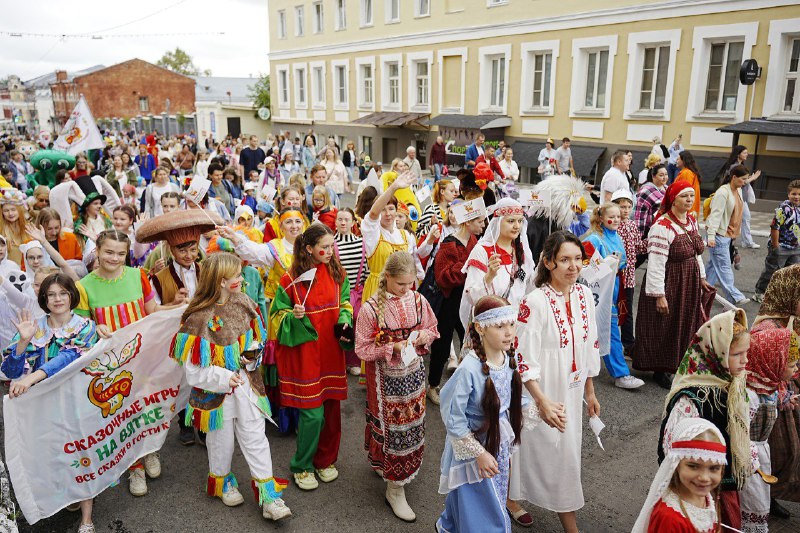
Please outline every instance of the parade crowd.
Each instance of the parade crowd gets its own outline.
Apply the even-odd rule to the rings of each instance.
[[[303,492],[337,480],[343,403],[348,397],[348,374],[366,389],[364,448],[370,467],[386,482],[385,500],[394,516],[408,523],[417,520],[405,494],[413,489],[425,454],[425,418],[441,416],[447,435],[437,484],[445,507],[434,528],[441,532],[498,532],[536,525],[524,502],[557,513],[565,532],[578,532],[578,512],[584,505],[581,471],[583,421],[613,408],[596,395],[593,381],[604,367],[618,388],[632,390],[644,385],[629,366],[667,390],[656,459],[660,465],[632,531],[641,532],[767,531],[769,515],[789,516],[777,499],[800,502],[800,353],[800,179],[789,184],[786,200],[775,208],[766,261],[753,297],[761,306],[752,325],[740,307],[750,301],[735,285],[739,246],[758,247],[751,236],[749,204],[755,201],[746,147],[734,147],[713,197],[700,201],[700,170],[678,135],[668,147],[656,138],[641,175],[631,175],[632,153],[618,150],[596,188],[575,177],[569,139],[549,140],[539,156],[537,194],[547,194],[550,205],[536,204],[519,183],[520,171],[510,147],[478,138],[466,151],[462,169],[450,166],[441,136],[433,143],[425,172],[414,147],[387,163],[310,131],[305,134],[211,139],[105,132],[106,147],[72,156],[19,136],[6,136],[0,144],[0,352],[10,402],[68,366],[102,339],[151,314],[184,307],[168,353],[146,356],[174,359],[182,368],[191,393],[177,420],[181,445],[204,445],[208,453],[207,494],[232,507],[246,501],[231,465],[236,441],[248,465],[252,494],[265,519],[279,521],[303,511],[302,496],[294,492],[291,511],[282,494],[291,481]],[[133,497],[148,494],[147,480],[161,475],[162,459],[156,451],[134,462],[125,481]],[[272,464],[269,438],[272,423],[282,434],[297,435],[290,464]],[[611,271],[611,303],[603,310],[585,278],[598,264]],[[92,498],[67,507],[82,514],[78,533],[93,533]],[[711,313],[718,291],[727,311]],[[345,194],[355,194],[355,208],[344,207]],[[637,267],[647,272],[637,289]]]

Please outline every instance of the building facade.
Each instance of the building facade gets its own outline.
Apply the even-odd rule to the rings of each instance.
[[[195,102],[196,108],[196,122],[197,130],[201,138],[206,138],[210,136],[218,140],[223,139],[229,135],[235,137],[243,133],[247,135],[256,134],[263,140],[270,131],[271,126],[270,121],[262,120],[257,116],[250,88],[258,82],[258,78],[200,77],[195,77],[196,83]]]
[[[720,130],[758,117],[800,122],[800,90],[797,71],[800,60],[800,8],[794,0],[611,0],[603,2],[520,0],[269,0],[271,93],[274,130],[302,132],[312,127],[315,132],[352,140],[376,159],[388,160],[403,154],[405,145],[429,146],[440,133],[448,140],[454,159],[479,131],[513,146],[526,179],[535,179],[536,157],[546,138],[572,138],[578,173],[585,177],[601,176],[611,152],[618,147],[633,149],[639,169],[656,136],[668,145],[680,133],[684,146],[701,158],[705,189],[713,186],[717,171],[735,139],[747,146],[764,172],[756,187],[761,197],[772,200],[785,196],[785,183],[797,174],[800,136],[740,134]],[[739,83],[739,68],[745,59],[755,59],[762,68],[761,76],[752,86]]]

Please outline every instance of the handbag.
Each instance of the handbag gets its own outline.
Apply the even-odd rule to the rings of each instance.
[[[435,278],[435,263],[436,259],[435,256],[433,262],[426,271],[425,276],[418,290],[421,296],[425,297],[434,313],[434,314],[438,314],[441,308],[444,298],[444,296],[437,284]]]
[[[357,277],[356,285],[350,289],[350,302],[353,308],[353,316],[354,320],[357,317],[361,307],[364,285],[362,281],[363,268],[365,263],[366,248],[362,238],[362,256]]]

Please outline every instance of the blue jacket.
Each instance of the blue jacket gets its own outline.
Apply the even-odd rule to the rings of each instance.
[[[476,161],[479,156],[481,155],[476,145],[474,143],[468,146],[465,154],[465,168],[470,169],[474,168],[475,164],[467,164],[466,162],[471,161]]]

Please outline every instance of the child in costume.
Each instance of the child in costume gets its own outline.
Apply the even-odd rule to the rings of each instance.
[[[102,232],[113,227],[111,218],[102,205],[106,202],[106,196],[100,194],[96,192],[89,192],[79,210],[79,214],[74,223],[74,232],[81,240],[84,246],[84,256],[86,253],[86,247],[87,241],[94,241],[96,236]]]
[[[752,459],[757,455],[750,442],[748,400],[745,385],[747,354],[750,342],[745,311],[738,309],[716,315],[700,327],[677,370],[670,392],[667,397],[658,452],[659,462],[663,461],[670,444],[675,439],[677,423],[687,418],[703,418],[713,423],[723,436],[727,447],[727,461],[721,487],[721,522],[728,526],[741,529],[741,518],[738,491],[742,489],[755,469]]]
[[[755,471],[739,494],[741,507],[742,529],[749,533],[767,533],[770,510],[770,484],[776,480],[771,474],[770,447],[768,441],[778,415],[778,410],[791,410],[797,408],[798,398],[787,387],[787,381],[797,374],[798,357],[798,337],[792,328],[773,327],[763,322],[753,328],[747,364],[747,388],[750,410],[750,440],[758,455],[759,468]]]
[[[362,306],[356,326],[356,353],[365,363],[367,394],[367,423],[365,431],[365,445],[371,466],[387,483],[386,500],[397,517],[406,522],[416,521],[416,515],[406,501],[404,487],[415,478],[421,466],[424,446],[424,427],[426,384],[425,366],[421,356],[428,353],[430,345],[438,336],[436,328],[437,320],[426,299],[412,289],[416,281],[416,267],[414,259],[408,252],[393,252],[386,261],[375,292]],[[413,347],[407,346],[413,333]],[[414,348],[416,356],[409,351]]]
[[[480,532],[511,532],[511,523],[504,505],[508,490],[510,464],[512,449],[519,441],[523,423],[522,402],[522,383],[512,351],[518,313],[517,309],[501,297],[490,295],[479,299],[474,308],[474,318],[469,331],[472,348],[468,350],[462,362],[441,391],[441,415],[448,435],[441,461],[439,492],[447,495],[444,511],[436,524],[437,531]],[[535,424],[538,415],[535,408],[527,414],[531,425]]]
[[[720,526],[720,485],[725,467],[728,463],[726,455],[727,449],[723,435],[714,424],[701,418],[686,418],[676,424],[670,441],[665,444],[665,456],[653,481],[644,505],[633,528],[632,533],[716,533],[722,530]]]
[[[421,208],[414,192],[417,185],[416,180],[412,175],[411,180],[403,183],[403,186],[397,187],[393,190],[394,197],[400,202],[404,203],[409,209],[412,228],[411,232],[415,234],[417,227],[417,222],[421,213]],[[401,159],[397,158],[392,161],[391,170],[383,173],[380,177],[383,191],[387,191],[397,178],[405,173],[409,170],[408,165]]]
[[[304,197],[302,190],[291,186],[281,188],[279,196],[275,201],[274,214],[265,224],[263,232],[264,234],[264,242],[267,243],[275,239],[283,238],[282,223],[280,213],[285,209],[294,209],[300,211],[303,217],[303,231],[308,228],[309,222],[305,215],[308,210],[305,204]]]
[[[324,483],[331,482],[339,476],[336,464],[341,436],[340,402],[346,399],[348,386],[343,348],[353,349],[354,333],[349,281],[345,271],[334,255],[334,240],[332,231],[324,224],[314,223],[295,241],[294,260],[291,270],[282,277],[270,310],[270,324],[277,333],[276,355],[282,406],[298,408],[299,414],[297,450],[290,464],[296,484],[303,490],[313,490],[319,486],[314,471]]]
[[[8,259],[18,264],[22,264],[23,260],[23,256],[19,249],[20,245],[30,241],[32,237],[26,233],[25,195],[16,189],[2,189],[0,192],[0,233],[5,239],[7,243],[7,255]]]
[[[187,423],[191,421],[197,429],[207,432],[209,471],[206,493],[221,498],[225,506],[238,506],[244,501],[231,468],[235,433],[250,470],[254,494],[265,518],[277,520],[291,516],[291,512],[280,497],[288,482],[273,475],[269,443],[265,435],[265,419],[270,417],[270,409],[258,368],[260,351],[266,336],[261,316],[254,302],[242,292],[241,261],[234,255],[224,251],[210,255],[204,263],[196,293],[183,315],[180,329],[173,339],[170,351],[177,361],[184,366],[187,380],[192,389],[186,416]]]
[[[329,227],[332,231],[336,231],[336,217],[338,211],[332,202],[327,187],[323,186],[316,186],[313,190],[312,197],[313,219],[315,222],[319,222]]]

